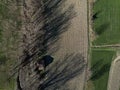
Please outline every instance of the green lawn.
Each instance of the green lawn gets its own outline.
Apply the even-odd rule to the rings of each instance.
[[[105,50],[96,50],[92,49],[91,56],[91,69],[92,73],[90,81],[92,81],[93,82],[94,90],[107,90],[107,85],[109,73],[110,65],[111,67],[111,62],[113,58],[114,55],[115,57],[115,51]]]
[[[96,33],[98,37],[97,36],[96,40],[93,41],[93,45],[97,45],[110,44],[117,44],[119,43],[120,45],[120,0],[96,0],[96,4],[95,2],[93,10],[95,16],[96,13],[97,18],[94,18],[94,30]]]

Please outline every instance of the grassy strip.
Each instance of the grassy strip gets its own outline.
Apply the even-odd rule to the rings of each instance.
[[[105,50],[96,50],[92,49],[91,58],[91,69],[92,73],[90,81],[91,80],[92,81],[94,88],[94,90],[107,90],[107,85],[109,73],[109,71],[114,54],[115,56],[115,51]]]
[[[103,45],[107,44],[109,45],[110,44],[115,44],[120,43],[120,24],[119,26],[120,20],[120,14],[119,10],[120,6],[120,0],[96,0],[95,4],[94,5],[93,12],[94,10],[94,30],[96,33],[98,37],[93,42],[94,45],[101,45],[105,44]]]
[[[18,33],[19,30],[21,25],[20,22],[20,20],[18,18],[19,12],[19,8],[14,7],[15,1],[13,0],[9,0],[10,1],[12,2],[8,2],[8,0],[2,0],[0,0],[0,90],[14,90],[15,86],[14,78],[12,78],[8,80],[8,79],[10,76],[10,71],[14,65],[16,61],[17,60],[15,56],[16,52],[17,51],[15,51],[17,47]]]
[[[12,78],[9,80],[8,81],[9,73],[9,69],[10,65],[11,64],[7,63],[9,59],[7,58],[3,52],[1,52],[0,55],[0,90],[14,90],[15,85],[14,87],[15,83],[14,82],[14,78]]]

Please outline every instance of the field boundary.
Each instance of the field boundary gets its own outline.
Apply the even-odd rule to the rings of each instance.
[[[120,47],[120,44],[115,44],[111,45],[96,45],[90,46],[94,48],[99,48],[104,47],[102,48],[113,47]]]

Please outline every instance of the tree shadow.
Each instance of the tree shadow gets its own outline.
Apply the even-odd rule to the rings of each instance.
[[[46,79],[42,82],[44,83],[40,84],[38,90],[55,90],[59,89],[65,85],[66,83],[67,82],[72,79],[76,77],[76,76],[81,74],[84,70],[85,66],[85,62],[84,57],[80,54],[69,54],[71,55],[66,55],[64,59],[62,60],[58,60],[56,63],[46,70]]]
[[[103,63],[103,59],[99,59],[94,65],[91,65],[93,66],[89,69],[94,72],[95,70],[96,72],[96,68],[97,70],[99,65],[100,67]]]
[[[50,55],[44,55],[46,56],[42,56],[44,57],[39,60],[38,61],[36,64],[36,66],[35,71],[39,73],[37,74],[40,74],[40,72],[45,70],[54,60],[54,58]],[[43,76],[44,76],[44,75],[43,74]]]
[[[34,24],[33,25],[33,29],[37,30],[36,31],[36,33],[34,37],[30,43],[26,43],[28,36],[27,36],[28,34],[24,34],[23,41],[26,45],[25,44],[25,48],[23,51],[23,55],[18,59],[22,62],[21,63],[15,66],[13,70],[13,72],[14,72],[12,76],[18,72],[19,74],[19,83],[27,83],[32,83],[32,86],[31,90],[35,90],[36,85],[40,83],[40,82],[42,80],[38,80],[38,76],[35,81],[35,82],[39,82],[39,83],[33,83],[32,82],[32,79],[34,82],[34,78],[33,77],[29,78],[30,80],[29,82],[25,82],[24,80],[27,76],[27,74],[26,74],[28,71],[32,73],[35,73],[31,70],[35,67],[34,63],[41,59],[46,55],[49,50],[51,54],[52,53],[55,53],[58,49],[59,51],[59,45],[55,45],[55,43],[59,40],[59,36],[63,33],[67,31],[71,23],[72,18],[76,17],[75,16],[74,7],[73,5],[67,6],[69,7],[65,9],[63,6],[64,6],[66,0],[33,0],[34,5],[34,11],[32,14],[31,18],[33,19],[30,23]],[[42,88],[45,86],[52,86],[56,82],[64,81],[65,82],[71,78],[72,78],[78,74],[79,70],[81,70],[82,67],[77,68],[77,67],[70,73],[73,66],[80,64],[78,62],[78,60],[79,58],[74,57],[75,58],[72,58],[77,60],[70,61],[68,64],[68,59],[65,61],[58,62],[48,70],[46,72],[47,75],[50,75],[48,80],[47,80],[42,84]],[[28,9],[28,7],[26,1],[23,2],[23,6],[27,11]],[[24,11],[25,15],[25,18],[28,19],[29,19],[26,13]],[[64,74],[62,73],[65,73],[64,77],[60,75]],[[65,68],[61,71],[60,71],[61,69],[59,68]],[[53,69],[53,71],[55,70],[57,72],[51,72]],[[71,65],[71,67],[70,68],[67,64]],[[52,48],[51,50],[51,46],[55,46]],[[22,70],[26,70],[27,71],[22,71]],[[29,84],[27,85],[29,88]],[[28,22],[30,20],[26,21]],[[36,73],[35,76],[37,76]],[[65,67],[63,66],[66,65]],[[29,33],[29,31],[27,32]],[[71,60],[73,59],[69,59]],[[57,63],[57,67],[56,65]],[[69,75],[70,74],[72,75]],[[41,85],[40,86],[41,88]],[[35,89],[32,89],[33,88]]]
[[[110,23],[105,23],[96,28],[95,29],[96,34],[99,35],[103,34],[109,27],[110,25]]]
[[[94,80],[98,79],[102,76],[107,72],[108,72],[110,68],[110,64],[106,64],[104,65],[99,69],[101,70],[97,70],[99,71],[93,73],[91,79],[91,80],[95,81]]]
[[[98,15],[103,11],[98,11],[96,12],[92,15],[92,19],[93,21],[97,19],[98,19]]]
[[[37,4],[35,4],[35,9],[32,15],[33,19],[34,18],[32,22],[35,27],[35,28],[37,31],[37,32],[32,42],[28,44],[23,52],[23,55],[20,57],[21,63],[15,67],[15,69],[17,68],[26,66],[26,65],[35,60],[36,61],[38,60],[48,52],[51,47],[52,46],[59,40],[59,36],[63,33],[67,31],[70,25],[70,22],[73,17],[75,17],[75,13],[73,9],[74,9],[73,5],[70,5],[67,9],[63,10],[63,6],[62,6],[65,2],[67,0],[36,0],[33,2]],[[51,51],[51,53],[55,53],[59,48],[59,45],[56,46],[55,45]],[[27,5],[24,3],[23,5],[27,8]],[[27,35],[24,35],[24,39],[26,39]],[[42,23],[43,25],[40,24]],[[27,16],[26,17],[27,19]]]
[[[106,72],[109,72],[110,66],[110,64],[104,64],[103,66],[104,61],[102,60],[100,60],[94,64],[91,70],[92,70],[92,75],[90,79],[94,81],[94,80],[98,79],[103,76]]]
[[[44,62],[45,68],[49,65],[54,61],[54,58],[52,56],[48,55],[45,56],[41,59],[45,61]]]

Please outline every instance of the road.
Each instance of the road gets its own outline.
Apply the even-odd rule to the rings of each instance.
[[[120,88],[120,56],[118,56],[113,62],[111,66],[109,77],[108,85],[108,89],[106,90],[119,90]]]

